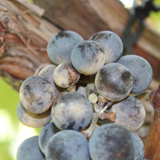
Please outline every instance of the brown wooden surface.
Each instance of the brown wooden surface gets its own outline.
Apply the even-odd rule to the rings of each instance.
[[[153,91],[150,97],[150,101],[154,108],[154,118],[151,126],[150,131],[147,137],[147,139],[145,143],[145,158],[151,160],[159,160],[160,158],[160,85],[158,89]]]
[[[44,20],[32,14],[25,12],[29,10],[17,2],[13,1],[8,1],[0,0],[0,3],[3,8],[1,6],[0,11],[0,75],[9,83],[16,89],[18,90],[23,80],[30,76],[34,75],[38,67],[46,63],[51,63],[47,55],[46,50],[47,43],[53,34],[61,30]]]

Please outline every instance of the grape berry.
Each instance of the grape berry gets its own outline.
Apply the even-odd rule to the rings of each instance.
[[[64,130],[62,131],[61,131],[52,136],[48,142],[46,148],[46,152],[45,156],[47,160],[84,160],[90,160],[88,143],[85,137],[80,133],[76,131],[72,130]]]
[[[73,130],[80,131],[87,127],[92,119],[93,111],[91,103],[87,100],[85,99],[83,95],[76,93],[67,93],[69,94],[65,94],[58,98],[54,104],[53,103],[51,114],[53,121],[57,127],[61,130],[71,129]]]
[[[122,41],[118,35],[110,31],[101,31],[99,32],[98,32],[94,34],[90,37],[90,41],[91,40],[98,42],[103,48],[105,53],[105,64],[116,62],[121,56],[123,52],[123,45]]]
[[[130,133],[123,127],[119,125],[113,124],[106,124],[101,126],[92,134],[92,135],[89,141],[89,145],[90,155],[92,159],[93,160],[131,160],[131,154],[133,150],[133,145],[131,139]]]
[[[40,135],[26,139],[19,147],[17,153],[17,160],[44,160],[99,160],[143,160],[144,154],[144,146],[142,141],[138,136],[130,132],[136,130],[142,126],[146,115],[144,107],[140,101],[134,97],[129,96],[132,93],[140,93],[148,88],[151,82],[153,73],[150,65],[143,57],[132,55],[121,57],[123,50],[123,45],[119,36],[110,31],[103,31],[95,33],[89,40],[85,41],[78,33],[71,31],[61,31],[52,36],[48,44],[47,49],[48,55],[53,64],[48,65],[39,72],[37,76],[32,76],[26,79],[22,84],[19,92],[20,96],[20,101],[17,107],[17,115],[19,119],[24,125],[35,128],[44,126],[40,133]],[[49,122],[52,118],[53,122]]]
[[[143,58],[139,56],[135,55],[126,55],[128,56],[124,56],[117,61],[117,63],[119,63],[127,67],[131,73],[133,78],[133,87],[131,93],[139,93],[147,89],[150,84],[152,80],[152,78],[153,72],[151,67],[149,63]]]
[[[115,63],[110,63],[106,65],[96,74],[95,81],[95,86],[97,90],[98,93],[102,96],[111,101],[119,101],[123,99],[128,96],[132,88],[133,84],[133,80],[130,72],[125,66]]]

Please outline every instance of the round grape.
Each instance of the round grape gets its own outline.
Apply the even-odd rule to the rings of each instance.
[[[92,119],[93,111],[91,103],[82,95],[77,93],[68,93],[59,97],[55,102],[52,107],[51,114],[53,121],[58,128],[62,130],[68,129],[80,131],[87,127]]]
[[[105,60],[105,55],[103,50],[100,44],[94,41],[83,41],[85,42],[81,43],[74,48],[71,54],[71,60],[72,64],[77,71],[82,74],[87,75],[92,75],[96,74],[96,72],[100,69],[101,69],[104,64]]]
[[[102,96],[111,101],[118,101],[123,99],[128,96],[132,88],[133,82],[133,80],[130,71],[124,66],[120,64],[115,63],[111,63],[106,65],[97,73],[95,80],[95,86],[97,90],[98,93]]]
[[[22,104],[23,103],[19,102],[17,108],[17,114],[18,118],[22,124],[26,125],[26,126],[34,128],[38,128],[43,126],[50,122],[51,118],[51,109],[49,109],[46,111],[40,114],[36,114],[28,111]]]
[[[39,76],[41,76],[47,79],[48,81],[49,82],[50,82],[52,86],[54,91],[53,92],[54,96],[58,97],[62,94],[60,93],[61,89],[55,85],[53,77],[53,74],[56,68],[57,67],[51,64],[49,65],[48,65],[41,70],[38,75]]]
[[[90,155],[92,160],[132,160],[133,144],[132,146],[131,136],[129,132],[123,127],[119,125],[115,124],[105,124],[96,129],[90,138],[89,143],[89,149]]]
[[[110,31],[102,31],[98,32],[94,34],[90,37],[90,40],[96,41],[103,47],[105,54],[105,64],[116,62],[121,56],[123,52],[123,45],[122,41],[118,35]]]
[[[133,157],[132,160],[143,160],[145,152],[144,145],[142,141],[139,137],[140,136],[138,136],[135,134],[131,132],[130,131],[131,137],[131,138],[133,145],[133,151],[135,152],[132,153]]]
[[[54,35],[53,36],[48,43],[47,48],[47,52],[50,59],[53,63],[53,64],[58,65],[61,63],[68,61],[70,61],[70,56],[72,51],[75,46],[84,41],[82,37],[77,33],[72,31],[66,30],[58,32]]]
[[[45,160],[44,156],[40,150],[39,148],[38,141],[38,136],[33,136],[35,137],[31,137],[22,142],[18,149],[17,154],[17,160]]]
[[[28,78],[22,83],[22,84],[20,88],[20,98],[21,102],[25,108],[29,111],[33,113],[37,113],[37,114],[45,112],[47,110],[51,107],[53,100],[53,93],[54,91],[52,86],[44,77],[38,76],[32,76]]]
[[[45,155],[46,147],[46,146],[50,138],[55,134],[60,131],[55,125],[53,122],[48,123],[46,126],[43,127],[38,138],[38,139],[39,146],[41,150]]]
[[[61,131],[52,136],[48,143],[47,144],[45,158],[46,156],[46,160],[90,160],[89,154],[88,143],[85,137],[80,133],[76,131],[70,130],[63,130],[65,131]]]
[[[81,94],[86,98],[87,98],[87,94],[86,87],[82,86],[78,86],[76,90],[77,93]]]
[[[142,103],[137,99],[133,97],[127,97],[126,99],[112,106],[113,107],[109,110],[116,114],[116,118],[114,123],[121,125],[126,128],[130,131],[134,131],[140,128],[142,125],[145,119],[146,114],[145,109]]]
[[[67,88],[71,86],[71,85],[75,85],[78,81],[80,77],[80,75],[73,67],[71,63],[72,62],[67,61],[69,62],[66,62],[59,64],[55,70],[53,75],[55,83],[60,87],[65,88]]]
[[[149,86],[152,80],[152,78],[153,72],[151,67],[149,63],[143,58],[139,56],[135,55],[126,55],[128,56],[124,56],[117,61],[117,63],[119,63],[127,67],[131,73],[133,78],[133,87],[131,93],[139,93],[147,89]]]

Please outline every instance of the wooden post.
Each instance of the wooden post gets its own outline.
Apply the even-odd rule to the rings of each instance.
[[[151,160],[159,160],[160,158],[160,84],[157,90],[156,89],[151,92],[150,97],[150,103],[153,105],[154,109],[154,118],[151,126],[150,131],[147,137],[145,144],[145,158]]]

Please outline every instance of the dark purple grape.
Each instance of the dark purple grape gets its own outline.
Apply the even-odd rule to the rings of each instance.
[[[123,127],[119,125],[115,124],[105,124],[96,129],[90,138],[89,143],[89,147],[90,155],[92,160],[132,160],[133,145],[132,144],[130,132]]]
[[[121,125],[130,131],[134,131],[140,128],[142,125],[145,119],[146,114],[145,109],[142,103],[137,99],[133,97],[127,97],[126,99],[112,106],[113,107],[109,110],[116,114],[116,118],[114,123]]]
[[[139,56],[135,55],[126,55],[128,56],[124,56],[117,61],[117,63],[119,63],[127,67],[131,73],[133,78],[133,87],[131,93],[139,93],[147,89],[149,86],[152,80],[152,78],[153,72],[151,67],[149,63],[143,58]]]
[[[130,71],[124,66],[120,64],[115,63],[111,63],[106,65],[97,73],[95,80],[95,86],[97,90],[98,93],[102,96],[111,101],[118,101],[123,99],[128,96],[132,88],[133,82],[133,80]]]
[[[61,131],[52,136],[48,143],[47,142],[46,151],[46,155],[45,153],[46,160],[90,160],[89,153],[88,143],[85,137],[80,133],[76,131],[70,130],[63,130],[65,131]]]
[[[90,37],[90,41],[91,40],[98,42],[103,48],[105,53],[105,64],[116,62],[121,56],[123,52],[123,45],[122,41],[118,35],[110,31],[101,31],[99,32],[98,32],[94,34]]]
[[[38,139],[39,146],[41,150],[45,155],[46,146],[50,138],[55,134],[60,131],[55,125],[53,122],[48,123],[46,126],[43,127],[38,138]]]
[[[40,114],[36,114],[28,111],[22,104],[20,101],[17,107],[17,114],[18,118],[22,124],[26,125],[26,126],[34,128],[38,128],[43,126],[50,122],[51,118],[51,109],[48,110]]]
[[[104,64],[105,60],[105,55],[103,50],[100,44],[94,41],[83,41],[85,42],[81,43],[74,48],[71,54],[71,60],[72,64],[77,71],[82,74],[87,75],[92,75],[96,74],[96,72],[100,69],[101,69]]]
[[[20,98],[21,102],[25,108],[29,111],[33,113],[38,113],[36,114],[42,113],[49,109],[51,106],[53,102],[54,95],[53,93],[54,91],[52,86],[44,77],[38,76],[32,76],[28,78],[22,83],[22,84],[20,88]]]
[[[38,75],[39,76],[41,76],[45,78],[50,82],[52,86],[54,91],[53,92],[54,96],[59,97],[61,95],[60,91],[61,89],[55,85],[53,77],[53,74],[56,68],[57,67],[51,64],[49,65],[48,65],[41,70]]]
[[[87,127],[92,119],[93,111],[91,103],[82,95],[77,93],[68,93],[59,97],[55,102],[52,107],[51,114],[53,121],[58,128],[62,130],[66,130],[70,129],[73,130],[80,131]]]
[[[17,154],[17,160],[45,160],[44,156],[40,150],[39,148],[38,141],[38,136],[33,136],[35,137],[31,137],[22,142],[18,149]]]
[[[71,85],[75,85],[78,81],[80,77],[80,75],[73,67],[71,63],[72,62],[67,61],[69,62],[64,62],[58,65],[54,72],[53,77],[54,77],[54,81],[57,85],[58,86],[62,88],[67,88],[71,86]]]
[[[145,152],[144,145],[142,141],[139,136],[138,136],[135,134],[131,132],[130,135],[131,133],[131,138],[133,145],[133,154],[132,152],[133,157],[132,155],[133,159],[131,160],[143,160]]]
[[[75,46],[84,41],[82,37],[77,33],[72,31],[66,30],[58,32],[54,35],[53,36],[48,43],[47,48],[47,52],[50,59],[53,63],[53,64],[58,65],[61,63],[68,61],[70,61],[70,56],[72,51]]]
[[[86,98],[87,98],[87,94],[86,87],[82,86],[78,86],[77,90],[75,91],[80,94],[81,94]]]

